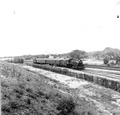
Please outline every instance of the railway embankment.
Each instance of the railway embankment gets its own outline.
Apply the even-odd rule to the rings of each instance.
[[[1,102],[1,115],[88,115],[100,115],[99,112],[93,104],[92,106],[89,102],[78,97],[72,89],[70,89],[64,85],[54,80],[46,78],[46,77],[42,75],[38,75],[23,68],[17,65],[13,64],[9,64],[5,63],[7,64],[0,64],[1,76],[1,95],[2,93]],[[106,115],[106,111],[105,113],[101,111],[102,115]],[[117,113],[120,113],[118,110]],[[111,115],[109,114],[107,114],[107,115]]]
[[[37,114],[44,115],[51,115],[49,114],[56,115],[120,115],[120,93],[117,92],[110,89],[105,88],[87,81],[82,79],[80,79],[66,75],[59,74],[55,72],[48,71],[29,66],[24,65],[10,64],[4,63],[6,64],[2,64],[1,69],[2,74],[1,78],[2,96],[2,110],[3,114],[1,115],[14,114],[18,114],[18,115],[22,114],[39,115]],[[65,68],[63,74],[67,74]]]
[[[112,78],[100,75],[89,73],[82,71],[75,70],[71,69],[56,67],[51,66],[47,65],[41,65],[33,64],[29,63],[28,65],[38,68],[39,68],[51,71],[62,74],[67,75],[73,77],[80,78],[78,79],[83,79],[87,81],[92,82],[101,86],[103,86],[107,88],[109,88],[118,92],[120,92],[120,78],[118,79],[117,77],[117,79],[114,77],[112,77]]]

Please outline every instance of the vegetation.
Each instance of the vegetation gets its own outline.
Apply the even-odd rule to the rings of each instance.
[[[87,56],[87,55],[85,51],[77,50],[73,50],[73,51],[69,53],[69,55],[71,58],[80,59],[88,57]]]
[[[119,56],[120,56],[120,50],[119,49],[109,48],[111,47],[107,47],[102,51],[97,51],[88,53],[88,56],[91,56],[98,59],[103,58],[105,58],[107,56],[111,58],[115,58]]]
[[[2,76],[4,77],[1,77],[1,91],[2,97],[1,99],[2,103],[1,112],[2,110],[2,115],[85,115],[88,113],[91,115],[93,115],[92,109],[91,111],[85,110],[83,111],[80,100],[73,96],[69,94],[65,93],[62,92],[57,89],[49,84],[50,80],[42,76],[39,76],[35,74],[33,74],[17,66],[15,66],[8,64],[10,65],[2,65]],[[86,105],[84,104],[83,104],[84,106]],[[87,107],[82,107],[85,108]]]

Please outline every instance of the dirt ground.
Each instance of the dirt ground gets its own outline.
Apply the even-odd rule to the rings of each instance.
[[[1,89],[2,99],[1,97],[2,105],[1,109],[2,111],[2,115],[120,115],[120,94],[111,90],[96,85],[83,80],[79,80],[68,76],[62,75],[31,67],[27,66],[22,66],[20,67],[16,65],[6,64],[1,64],[2,68],[1,83]]]

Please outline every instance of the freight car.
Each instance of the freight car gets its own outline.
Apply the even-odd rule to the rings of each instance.
[[[58,59],[52,58],[54,59],[46,58],[37,58],[33,60],[33,63],[38,64],[46,64],[58,66],[62,67],[66,67],[76,69],[81,70],[85,69],[85,67],[82,60],[67,59]]]
[[[24,63],[24,59],[22,58],[16,57],[10,60],[8,60],[8,62],[13,63],[22,63],[20,64]]]

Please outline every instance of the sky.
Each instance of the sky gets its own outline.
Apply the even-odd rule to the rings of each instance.
[[[116,48],[120,49],[120,18],[117,18],[117,15],[120,15],[120,0],[1,0],[0,3],[0,56],[12,56],[25,55],[29,54],[33,55],[37,54],[66,53],[76,49],[88,51],[95,51],[102,50],[106,47]]]

